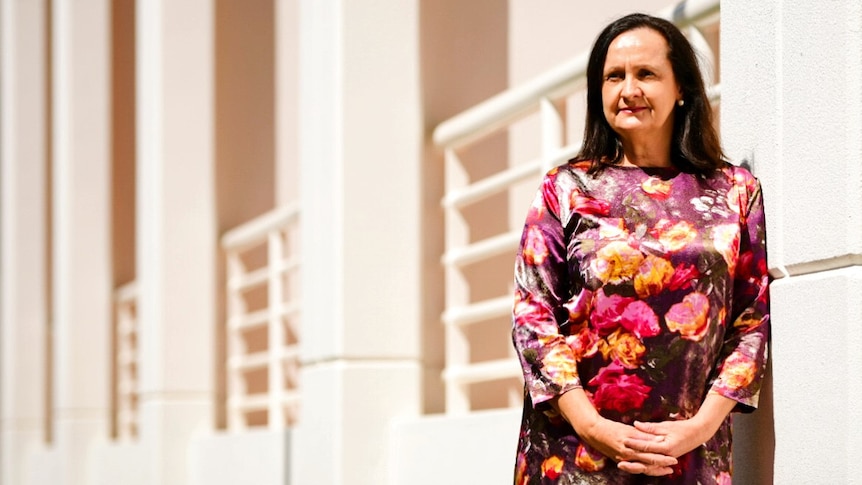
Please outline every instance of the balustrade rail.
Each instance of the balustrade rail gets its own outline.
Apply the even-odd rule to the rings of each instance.
[[[544,172],[572,158],[580,149],[580,140],[566,143],[566,115],[561,109],[572,96],[583,94],[589,52],[584,52],[553,69],[521,85],[501,93],[443,122],[434,130],[433,140],[444,152],[446,183],[442,206],[445,212],[446,247],[442,260],[446,275],[446,302],[442,320],[445,327],[446,362],[443,374],[446,390],[446,413],[463,413],[476,409],[481,396],[474,388],[499,382],[508,387],[501,395],[507,395],[506,402],[489,407],[520,405],[520,390],[511,390],[511,381],[520,378],[521,370],[513,353],[484,360],[477,357],[488,342],[487,335],[473,329],[479,323],[509,318],[512,302],[511,293],[478,299],[473,296],[475,284],[467,273],[470,267],[504,264],[509,272],[520,237],[521,226],[514,222],[495,234],[489,235],[483,219],[466,215],[476,205],[502,195],[510,204],[526,210],[529,199],[514,205],[513,200],[526,182],[535,190]],[[464,156],[477,152],[474,148],[495,135],[505,132],[522,119],[539,114],[539,155],[526,162],[515,161],[495,172],[472,180]],[[684,31],[700,55],[710,98],[715,104],[720,99],[720,86],[716,81],[716,57],[707,36],[715,38],[720,17],[719,0],[688,0],[668,7],[656,15],[672,21]]]
[[[228,392],[227,403],[228,425],[230,429],[266,426],[272,429],[280,429],[296,422],[299,403],[298,381],[299,361],[298,319],[299,315],[298,280],[299,263],[298,248],[298,229],[299,211],[297,207],[288,207],[274,210],[227,232],[221,240],[227,263],[227,368]]]

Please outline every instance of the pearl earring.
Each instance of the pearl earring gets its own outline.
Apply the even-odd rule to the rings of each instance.
[[[677,101],[678,106],[683,107],[685,103],[684,99],[681,99]]]

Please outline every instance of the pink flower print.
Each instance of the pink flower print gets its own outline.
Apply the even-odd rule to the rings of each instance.
[[[676,267],[667,286],[669,290],[674,291],[690,287],[692,282],[693,281],[700,277],[700,273],[694,265],[687,265],[682,263]]]
[[[571,195],[570,201],[573,211],[574,211],[582,215],[598,215],[603,216],[609,214],[610,204],[606,201],[600,200],[589,197],[586,196],[577,191],[573,191]]]
[[[632,302],[627,305],[620,318],[620,322],[621,326],[639,338],[654,337],[660,333],[660,328],[657,315],[654,311],[646,302],[638,300]]]
[[[597,330],[600,335],[606,335],[611,333],[620,326],[623,313],[628,305],[635,299],[615,294],[608,296],[602,287],[597,293],[593,305],[593,310],[590,317],[590,321]]]
[[[538,226],[530,226],[527,230],[526,238],[524,244],[523,252],[525,261],[529,264],[534,265],[541,265],[548,255],[549,251],[544,239],[544,235]]]
[[[709,302],[707,296],[699,292],[695,292],[685,296],[682,302],[674,304],[668,311],[665,316],[665,320],[670,331],[675,332],[679,332],[682,338],[694,341],[700,341],[704,336],[708,327],[708,320]]]
[[[617,361],[601,369],[595,377],[588,384],[599,387],[592,397],[593,403],[598,410],[611,410],[623,413],[642,406],[652,388],[644,384],[642,379],[636,375],[625,374],[625,368]]]
[[[576,327],[587,321],[591,311],[593,297],[593,293],[589,290],[583,288],[574,299],[567,301],[563,306],[568,310],[569,318],[568,316],[569,325]]]
[[[594,329],[585,326],[573,335],[567,337],[566,340],[572,351],[576,361],[580,361],[584,359],[593,356],[598,350],[600,339],[599,335]]]

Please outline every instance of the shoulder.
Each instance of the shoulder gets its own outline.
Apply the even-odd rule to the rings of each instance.
[[[723,174],[732,184],[734,186],[746,189],[749,192],[759,188],[759,180],[752,174],[750,170],[743,166],[736,165],[729,163],[725,163],[725,166],[719,169],[719,172]]]
[[[729,203],[735,211],[741,214],[748,214],[752,201],[760,200],[761,196],[761,186],[759,180],[745,167],[727,163],[720,171],[728,181],[729,191],[728,195]]]
[[[587,180],[594,176],[589,172],[592,165],[591,161],[571,161],[564,164],[557,166],[546,173],[545,178],[546,183],[551,181],[565,188],[571,188],[582,187]]]

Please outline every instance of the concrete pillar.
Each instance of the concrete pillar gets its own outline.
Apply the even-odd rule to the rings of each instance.
[[[47,382],[46,359],[48,315],[47,220],[47,148],[48,121],[46,109],[46,14],[44,1],[3,0],[0,4],[0,103],[2,110],[0,121],[0,210],[0,269],[0,376],[0,485],[14,485],[29,482],[28,459],[46,440]]]
[[[92,476],[91,448],[108,437],[111,302],[110,161],[110,78],[109,74],[110,42],[109,2],[105,0],[54,0],[52,7],[53,71],[53,291],[56,448],[58,452],[60,484],[86,484]]]
[[[302,213],[302,332],[301,410],[292,460],[292,484],[387,484],[389,424],[394,417],[417,415],[420,409],[421,369],[420,361],[421,283],[420,197],[423,130],[420,106],[418,0],[387,2],[331,0],[301,0],[300,5],[300,194]]]
[[[137,2],[137,180],[137,277],[139,292],[139,334],[140,370],[139,436],[146,453],[147,484],[182,484],[190,482],[187,453],[191,437],[212,427],[214,394],[215,270],[217,236],[214,205],[213,76],[213,5],[211,0],[157,0]]]
[[[276,205],[282,207],[298,202],[299,176],[298,120],[299,110],[298,66],[299,62],[299,2],[295,0],[275,1],[275,47],[274,51],[275,65],[275,173],[276,177],[275,190]]]
[[[862,451],[862,438],[857,431],[861,412],[857,404],[862,394],[862,378],[858,372],[845,372],[862,366],[862,332],[858,331],[862,310],[859,300],[862,258],[862,88],[862,5],[856,0],[817,2],[722,0],[721,27],[722,134],[729,156],[738,162],[747,159],[764,186],[769,238],[769,264],[779,278],[772,286],[773,304],[772,377],[763,410],[737,420],[736,483],[792,483],[802,477],[828,476],[834,483],[852,481],[854,457]]]

